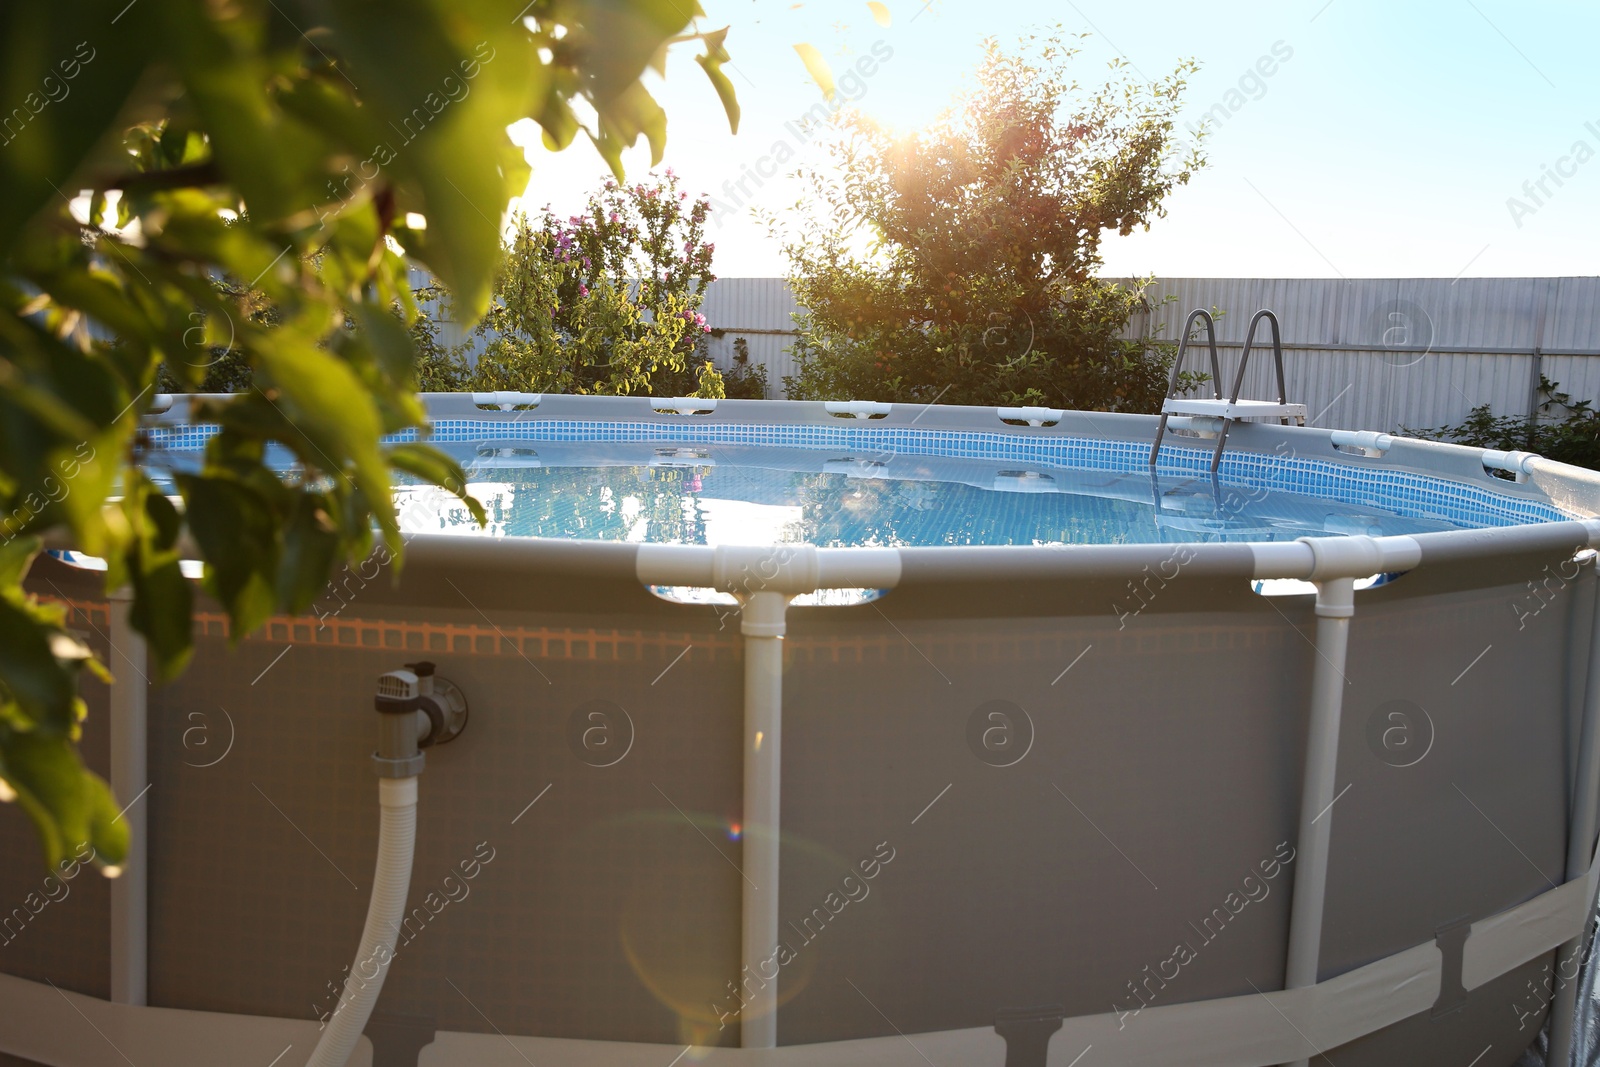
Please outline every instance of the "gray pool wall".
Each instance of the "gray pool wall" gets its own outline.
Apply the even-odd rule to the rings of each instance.
[[[472,720],[459,741],[428,754],[411,899],[426,910],[403,942],[379,1006],[389,1025],[576,1038],[735,1045],[740,959],[742,642],[730,607],[665,603],[635,578],[633,546],[480,544],[420,537],[405,568],[359,569],[320,617],[280,618],[231,647],[219,608],[200,604],[195,663],[177,682],[149,691],[150,1003],[303,1019],[328,1009],[364,916],[376,847],[371,698],[377,674],[425,656],[468,694]],[[873,604],[790,609],[785,654],[781,913],[795,957],[779,974],[781,1045],[991,1026],[1005,1010],[1051,1004],[1068,1018],[1282,988],[1311,670],[1312,597],[1256,595],[1237,545],[1200,545],[1197,562],[1151,584],[1142,568],[1172,548],[905,551],[902,582]],[[1572,561],[1583,531],[1428,534],[1424,565],[1357,596],[1347,666],[1321,970],[1324,979],[1432,939],[1443,928],[1503,911],[1561,883],[1594,604],[1594,566]],[[1414,1018],[1327,1053],[1336,1064],[1424,1064],[1512,1064],[1543,1022],[1548,955],[1473,990],[1460,1011]],[[1321,430],[1243,425],[1230,437],[1229,456],[1305,454],[1327,463],[1425,473],[1580,518],[1595,515],[1600,477],[1539,461],[1521,484],[1487,474],[1479,451],[1395,440],[1381,459],[1337,452]],[[102,883],[86,875],[0,951],[0,970],[104,997],[109,907]],[[711,416],[653,415],[645,402],[547,397],[534,412],[469,412],[472,420],[616,419],[834,425],[813,405],[720,402]],[[1069,412],[1053,428],[1010,427],[986,410],[985,433],[1082,435],[1149,445],[1153,418]],[[77,604],[82,629],[105,625],[99,576],[41,559],[29,588]],[[898,408],[878,423],[915,430],[971,430],[974,409]],[[973,735],[995,707],[1027,742],[999,757]],[[87,759],[105,763],[104,687],[88,681]],[[0,849],[13,858],[36,854],[26,820],[0,807]],[[0,868],[0,900],[21,902],[44,872],[18,861]],[[466,414],[463,398],[432,399],[435,420]],[[584,737],[597,707],[610,734],[598,748]]]

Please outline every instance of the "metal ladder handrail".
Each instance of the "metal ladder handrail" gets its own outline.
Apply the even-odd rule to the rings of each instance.
[[[1230,400],[1231,404],[1238,402],[1249,358],[1255,338],[1257,326],[1265,318],[1271,325],[1273,350],[1278,386],[1278,404],[1287,404],[1285,379],[1279,321],[1274,312],[1268,309],[1262,309],[1257,312],[1250,322]],[[1280,423],[1285,424],[1281,418]]]
[[[1277,405],[1287,405],[1287,391],[1283,360],[1280,325],[1277,316],[1270,309],[1261,309],[1251,319],[1244,344],[1239,365],[1227,404],[1238,405],[1250,355],[1256,343],[1257,330],[1263,319],[1270,324],[1275,368],[1278,387]],[[1223,413],[1210,468],[1213,477],[1217,473],[1231,425],[1236,419]],[[1186,345],[1189,324],[1198,316],[1203,316],[1209,325],[1212,317],[1203,312],[1197,311],[1191,314],[1185,328],[1185,339],[1180,344],[1179,360],[1175,362],[1167,400],[1171,401],[1177,385],[1182,356]],[[1169,415],[1164,404],[1155,440],[1150,454],[1149,465],[1154,469],[1167,426]],[[1287,425],[1288,415],[1278,414],[1280,424]],[[1299,424],[1304,425],[1304,415],[1296,415]],[[1212,344],[1214,367],[1215,363],[1214,334]],[[1221,399],[1213,388],[1213,399]]]
[[[1213,399],[1220,399],[1219,385],[1221,380],[1220,367],[1213,317],[1205,309],[1196,309],[1190,313],[1185,322],[1169,383],[1168,399],[1175,395],[1180,380],[1181,372],[1190,337],[1197,319],[1202,320],[1206,328],[1212,375],[1212,385]],[[1169,416],[1164,410],[1161,415],[1155,442],[1150,455],[1149,465],[1154,469],[1161,441],[1168,424]]]

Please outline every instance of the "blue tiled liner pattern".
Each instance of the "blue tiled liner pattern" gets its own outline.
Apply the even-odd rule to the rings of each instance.
[[[636,422],[604,422],[564,420],[506,421],[447,419],[435,422],[431,441],[441,444],[512,440],[585,442],[636,441],[762,445],[887,454],[915,454],[1029,463],[1064,469],[1137,473],[1148,469],[1149,444],[1141,442],[1007,433],[840,426]],[[1466,526],[1501,526],[1562,520],[1572,517],[1550,503],[1504,495],[1482,487],[1408,471],[1370,469],[1301,457],[1235,451],[1225,452],[1218,475],[1230,485],[1279,491],[1373,507],[1406,517],[1439,519]],[[150,428],[151,446],[170,451],[199,451],[218,430],[213,424]],[[1212,451],[1169,443],[1161,449],[1161,472],[1207,475]],[[416,430],[388,436],[387,443],[417,440]]]

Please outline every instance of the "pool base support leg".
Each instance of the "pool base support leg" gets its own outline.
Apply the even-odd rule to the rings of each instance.
[[[111,965],[110,999],[116,1003],[141,1006],[147,1003],[148,975],[148,937],[147,800],[141,798],[148,787],[147,724],[148,661],[146,641],[130,624],[132,592],[125,587],[109,597],[109,668],[114,676],[109,697],[110,753],[110,785],[119,803],[127,806],[122,815],[129,832],[128,849],[122,872],[110,885]]]
[[[1061,1029],[1063,1024],[1063,1009],[1059,1004],[1041,1007],[1002,1010],[997,1014],[994,1029],[1006,1041],[1006,1057],[1004,1067],[1047,1067],[1049,1042],[1053,1034]]]
[[[1295,865],[1285,989],[1303,988],[1317,984],[1336,780],[1338,747],[1350,619],[1354,610],[1352,578],[1323,579],[1317,583],[1315,654],[1313,662],[1311,705]],[[1310,1059],[1297,1060],[1291,1067],[1306,1067]]]
[[[779,937],[779,853],[783,639],[789,595],[764,589],[745,596],[741,626],[744,639],[745,705],[744,717],[743,906],[740,986],[746,994],[741,1016],[741,1045],[746,1048],[776,1048],[778,966],[775,955]]]
[[[1596,584],[1594,610],[1579,750],[1578,770],[1572,797],[1566,865],[1567,880],[1582,876],[1589,869],[1600,815],[1600,729],[1600,562],[1592,567]],[[1560,946],[1556,959],[1555,992],[1549,1022],[1550,1034],[1547,1067],[1566,1067],[1570,1065],[1578,983],[1590,925],[1586,921],[1584,933]]]

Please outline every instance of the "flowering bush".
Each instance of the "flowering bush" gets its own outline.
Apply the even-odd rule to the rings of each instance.
[[[698,309],[712,274],[713,245],[704,239],[709,200],[690,200],[669,168],[662,179],[626,186],[610,181],[590,199],[583,213],[562,219],[547,210],[537,221],[519,215],[505,260],[495,282],[491,308],[474,332],[482,346],[470,383],[475,390],[513,389],[533,392],[723,396],[722,379],[703,354],[703,338],[711,329]]]

